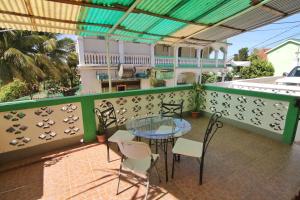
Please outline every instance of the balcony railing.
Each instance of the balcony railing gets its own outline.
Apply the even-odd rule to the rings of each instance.
[[[162,100],[166,102],[176,102],[184,100],[184,112],[188,112],[193,109],[194,100],[192,86],[180,86],[172,88],[161,88],[145,90],[129,91],[114,93],[108,93],[80,96],[26,101],[5,103],[0,104],[0,131],[1,135],[0,146],[0,161],[4,161],[13,158],[15,153],[22,153],[23,156],[33,154],[41,146],[44,151],[54,147],[60,147],[72,142],[78,142],[81,137],[86,142],[93,141],[96,136],[97,119],[94,112],[94,108],[100,108],[104,106],[104,102],[109,101],[113,104],[116,110],[120,125],[122,125],[128,120],[138,116],[157,114],[160,112],[160,104]],[[299,109],[296,105],[296,97],[284,95],[252,91],[248,91],[236,89],[207,85],[206,100],[204,111],[208,113],[212,113],[218,111],[222,113],[224,118],[241,126],[280,138],[284,143],[293,143],[294,137],[298,121],[298,117]]]
[[[106,65],[107,63],[106,58],[106,54],[104,53],[85,53],[84,56],[84,61],[86,65]],[[123,62],[127,64],[140,65],[144,65],[148,66],[151,65],[151,60],[150,56],[146,55],[124,55],[124,60]],[[156,67],[173,67],[174,65],[174,57],[168,56],[155,56],[154,63]],[[179,57],[178,60],[178,67],[190,67],[194,68],[197,67],[197,59],[193,58]],[[201,62],[204,68],[215,68],[216,66],[216,60],[214,59],[209,59],[203,58]],[[117,65],[121,63],[121,59],[119,54],[111,54],[110,57],[110,63],[113,65]],[[224,60],[220,59],[219,58],[217,67],[221,68],[224,67]]]

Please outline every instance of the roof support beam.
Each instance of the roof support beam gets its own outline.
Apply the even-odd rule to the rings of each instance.
[[[282,15],[283,16],[287,16],[288,14],[282,11],[272,7],[272,6],[267,5],[263,5],[262,8],[266,10],[267,12],[271,12],[270,11],[275,13],[276,14]]]
[[[27,11],[29,15],[33,15],[33,13],[30,1],[28,0],[24,0],[24,1],[26,8]],[[37,31],[36,23],[34,18],[31,17],[30,20],[32,24],[33,29],[36,31]]]
[[[113,33],[115,30],[127,17],[135,8],[141,1],[142,0],[135,0],[135,1],[124,14],[113,26],[108,32],[108,34]]]

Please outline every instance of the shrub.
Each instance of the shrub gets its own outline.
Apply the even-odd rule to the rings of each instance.
[[[12,101],[21,97],[27,94],[28,94],[28,89],[25,82],[22,81],[18,79],[14,79],[13,82],[11,82],[5,85],[0,88],[0,101],[3,102]]]
[[[251,62],[251,66],[249,67],[245,67],[241,68],[240,73],[241,78],[246,79],[262,77],[269,76],[273,76],[274,74],[274,69],[271,63],[267,61],[258,59],[252,59]]]
[[[218,78],[216,74],[212,72],[204,72],[203,74],[202,72],[202,77],[201,82],[204,83],[212,83],[217,82],[217,78]]]

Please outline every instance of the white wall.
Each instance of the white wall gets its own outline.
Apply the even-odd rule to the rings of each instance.
[[[134,43],[124,42],[124,54],[126,55],[130,54],[128,55],[146,55],[150,56],[150,45],[141,43]]]
[[[96,53],[104,53],[106,52],[105,41],[106,40],[99,39],[95,37],[85,37],[84,40],[84,50],[85,52]],[[109,46],[111,55],[112,54],[118,54],[119,52],[118,47],[118,43],[115,41],[110,41],[110,45]]]
[[[300,45],[298,45],[294,43],[289,43],[267,54],[268,60],[270,62],[273,64],[275,71],[275,76],[283,76],[281,75],[285,72],[289,72],[297,65],[296,52],[297,52]]]

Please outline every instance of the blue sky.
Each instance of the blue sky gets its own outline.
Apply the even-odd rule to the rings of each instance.
[[[260,48],[271,48],[285,41],[285,39],[290,37],[295,38],[300,38],[300,13],[299,13],[275,22],[276,23],[281,22],[279,23],[286,22],[292,22],[299,21],[296,23],[276,24],[272,24],[258,28],[250,32],[248,32],[229,38],[227,41],[232,44],[228,50],[228,58],[234,55],[233,54],[237,53],[240,48],[247,47],[251,50],[253,47]],[[64,35],[61,37],[70,37],[76,40],[76,36],[72,35]],[[283,41],[277,41],[281,39]],[[264,43],[262,42],[267,41]]]
[[[285,41],[289,37],[296,38],[300,39],[300,13],[299,13],[275,22],[275,23],[282,22],[293,22],[298,21],[297,23],[277,24],[272,24],[261,27],[256,29],[251,32],[247,32],[230,38],[226,41],[233,44],[228,48],[228,57],[232,56],[233,54],[237,53],[240,48],[247,47],[250,49],[253,47],[260,48],[271,48]],[[281,39],[283,41],[277,41]],[[262,42],[267,41],[264,43]]]

